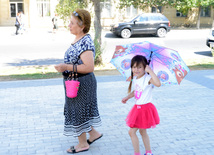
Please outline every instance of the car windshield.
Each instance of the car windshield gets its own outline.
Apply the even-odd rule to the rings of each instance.
[[[132,20],[132,22],[136,21],[139,22],[148,21],[148,16],[145,14],[141,14],[143,15],[139,15]]]
[[[134,17],[130,22],[132,22],[136,20],[140,15],[138,15]]]
[[[160,14],[142,14],[140,15],[139,15],[132,19],[131,22],[138,21],[138,22],[153,21],[168,21],[168,19],[164,16]]]

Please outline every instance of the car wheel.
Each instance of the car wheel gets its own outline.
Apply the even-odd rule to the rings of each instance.
[[[160,37],[165,37],[167,33],[166,29],[164,28],[159,28],[157,31],[157,36]]]
[[[131,35],[131,31],[128,29],[123,29],[121,32],[121,37],[124,38],[130,38]]]

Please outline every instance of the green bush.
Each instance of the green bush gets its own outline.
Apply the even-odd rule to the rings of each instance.
[[[96,52],[95,57],[95,65],[102,65],[102,53],[103,49],[102,49],[100,44],[97,39],[94,39],[95,51],[96,51],[95,54]]]

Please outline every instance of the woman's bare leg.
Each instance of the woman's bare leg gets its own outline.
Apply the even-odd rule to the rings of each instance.
[[[90,143],[91,142],[100,137],[101,135],[101,133],[100,133],[92,127],[92,129],[89,133],[90,137],[89,138]]]
[[[84,150],[89,149],[89,144],[87,142],[86,133],[81,134],[78,138],[79,143],[73,148],[77,151],[75,152],[78,152]],[[72,152],[72,151],[70,148],[66,151],[71,152]]]

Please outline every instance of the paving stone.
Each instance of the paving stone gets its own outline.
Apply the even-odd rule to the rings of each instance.
[[[34,154],[39,155],[62,155],[67,154],[66,151],[71,145],[76,145],[79,139],[72,137],[67,137],[63,135],[64,118],[63,114],[64,98],[64,91],[62,85],[62,79],[49,79],[45,80],[32,80],[18,81],[0,82],[0,155]],[[213,130],[214,122],[213,115],[214,117],[214,70],[205,70],[203,71],[191,71],[182,82],[180,86],[164,86],[159,88],[155,88],[154,93],[154,103],[157,107],[160,118],[160,124],[154,129],[149,129],[148,133],[150,137],[151,145],[154,155],[214,155],[214,134]],[[97,76],[98,86],[98,104],[102,122],[102,126],[96,129],[105,134],[102,138],[90,146],[90,150],[79,154],[86,155],[133,155],[133,147],[128,132],[129,128],[125,125],[125,119],[134,102],[133,98],[125,104],[121,104],[121,99],[127,94],[128,82],[125,82],[122,76]],[[145,151],[142,140],[138,132],[140,144],[141,154]]]

